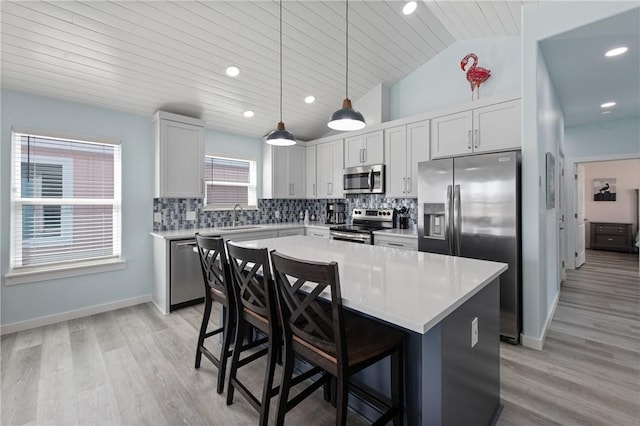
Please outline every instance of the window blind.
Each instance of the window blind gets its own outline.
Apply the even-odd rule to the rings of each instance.
[[[205,200],[205,205],[209,207],[220,208],[230,208],[237,204],[246,207],[255,206],[257,201],[256,188],[256,165],[255,161],[231,158],[212,156],[205,156],[205,161],[204,168],[206,187]]]
[[[64,264],[89,260],[96,261],[118,257],[121,251],[120,145],[116,143],[106,143],[71,139],[14,131],[12,136],[12,188],[11,213],[12,225],[11,248],[11,267],[15,270],[29,267]]]

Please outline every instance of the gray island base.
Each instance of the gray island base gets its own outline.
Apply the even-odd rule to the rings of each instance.
[[[323,262],[336,261],[339,266],[343,304],[347,308],[404,330],[408,335],[405,359],[405,389],[406,425],[488,425],[496,423],[501,410],[500,400],[499,313],[499,277],[507,268],[506,264],[427,253],[406,251],[387,247],[363,245],[315,237],[295,236],[237,243],[247,247],[264,247],[295,257]],[[389,360],[382,361],[359,373],[355,379],[386,396],[389,391]],[[372,409],[351,394],[350,406],[368,418],[377,418]],[[472,330],[474,321],[477,325],[477,342],[472,347]]]

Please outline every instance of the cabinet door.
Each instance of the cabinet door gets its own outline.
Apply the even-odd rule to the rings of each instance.
[[[288,147],[274,146],[272,149],[272,162],[273,198],[289,198],[291,193],[289,182],[289,168]]]
[[[407,170],[406,197],[418,197],[418,162],[429,161],[429,120],[424,121],[407,125]]]
[[[473,114],[471,110],[449,115],[435,118],[431,120],[431,159],[439,158],[470,153],[472,152],[472,124]]]
[[[204,165],[204,128],[199,126],[167,120],[160,120],[157,129],[158,156],[157,166],[158,185],[155,196],[160,197],[187,197],[200,198],[204,197],[203,179]]]
[[[353,136],[355,137],[346,138],[344,142],[344,168],[359,166],[363,164],[364,150],[364,140],[363,135]]]
[[[521,105],[520,100],[515,100],[481,108],[474,110],[474,133],[473,138],[474,148],[474,152],[485,152],[515,149],[521,149]]]
[[[364,135],[364,141],[363,164],[371,165],[376,164],[384,164],[384,132],[382,130],[370,133]]]
[[[290,196],[294,198],[305,198],[306,189],[305,184],[305,172],[306,154],[305,147],[297,145],[288,147],[289,155],[289,184],[291,188]]]
[[[330,196],[333,198],[341,198],[344,196],[343,191],[343,139],[331,142],[331,168],[332,172],[331,185],[331,191]]]
[[[317,187],[316,164],[316,156],[317,148],[315,145],[306,147],[306,181],[306,198],[311,199],[317,198]]]
[[[332,146],[331,142],[328,142],[317,145],[317,178],[316,193],[318,198],[328,198],[330,194],[330,186],[333,175],[333,168],[331,163],[332,159]]]
[[[386,129],[384,137],[385,142],[386,174],[385,191],[387,197],[405,197],[407,188],[407,128],[406,126],[399,126],[390,129]]]

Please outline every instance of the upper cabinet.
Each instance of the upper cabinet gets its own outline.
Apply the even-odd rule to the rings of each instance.
[[[384,134],[383,130],[373,132],[346,138],[344,142],[344,167],[346,168],[364,165],[380,164],[384,163]]]
[[[280,146],[274,146],[265,144],[263,148],[263,198],[304,198],[306,189],[305,186],[305,172],[306,152],[305,147],[298,145],[284,147]]]
[[[386,164],[386,197],[417,197],[417,166],[420,161],[429,161],[429,121],[426,120],[404,126],[399,126],[385,130],[384,140]]]
[[[316,146],[317,151],[316,172],[317,180],[316,191],[316,198],[343,198],[343,139],[333,141],[321,143]]]
[[[193,118],[159,111],[154,114],[153,118],[155,137],[155,184],[154,197],[159,198],[179,197],[184,198],[204,198],[204,121]]]
[[[431,119],[431,158],[438,158],[477,153],[517,149],[521,149],[521,105],[520,100],[513,100]]]
[[[318,197],[317,192],[317,180],[316,171],[317,167],[316,162],[317,152],[317,148],[314,144],[310,146],[306,147],[306,198],[310,199],[314,199]]]

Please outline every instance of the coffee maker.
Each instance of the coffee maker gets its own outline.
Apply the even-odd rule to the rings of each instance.
[[[346,207],[345,203],[339,202],[332,202],[326,204],[326,224],[346,224]]]

